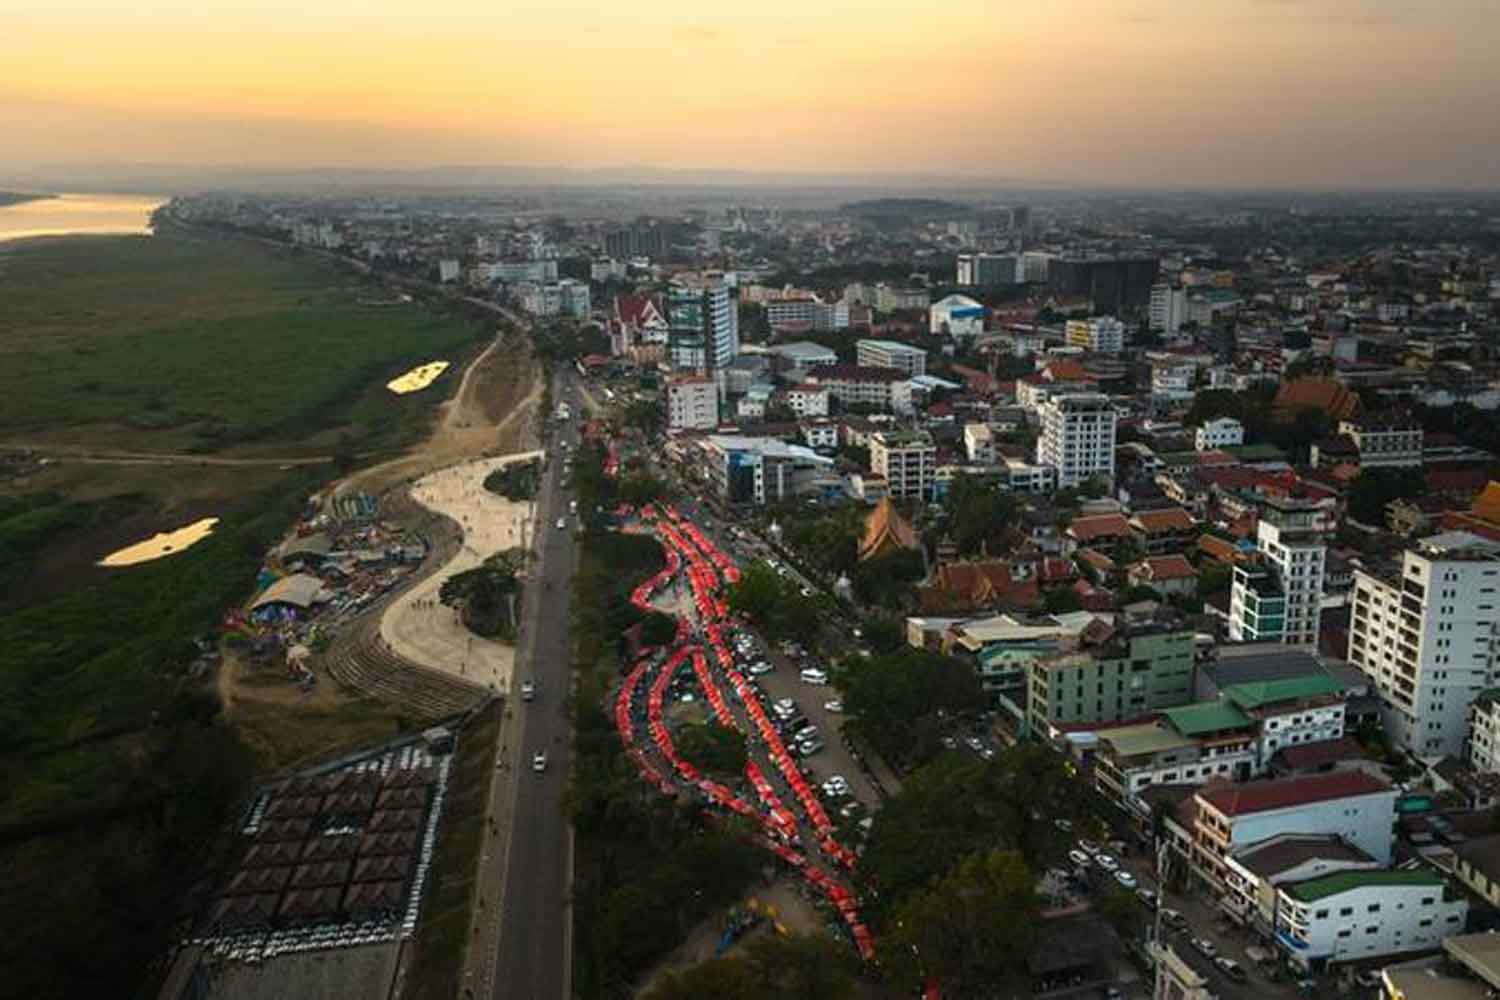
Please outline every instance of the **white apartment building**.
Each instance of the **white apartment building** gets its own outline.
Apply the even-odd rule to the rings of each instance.
[[[839,429],[836,423],[826,421],[804,422],[800,427],[801,437],[807,446],[817,450],[832,450],[837,449],[839,442]]]
[[[1187,311],[1187,290],[1160,283],[1152,288],[1149,306],[1149,325],[1152,330],[1170,336],[1175,336],[1186,319]]]
[[[924,375],[926,371],[926,351],[908,344],[885,340],[861,339],[856,342],[856,361],[859,366],[866,367],[898,369],[913,377]]]
[[[966,459],[972,464],[981,465],[993,465],[997,461],[994,437],[994,429],[987,423],[967,423],[964,427],[963,435]]]
[[[1276,640],[1291,645],[1317,647],[1326,565],[1327,534],[1326,512],[1323,505],[1306,500],[1261,496],[1257,538],[1260,566],[1237,566],[1231,588],[1230,638],[1235,641]]]
[[[590,288],[588,284],[570,279],[565,279],[559,282],[546,284],[525,283],[516,287],[523,309],[530,314],[538,317],[565,316],[582,319],[588,317],[591,307]]]
[[[860,405],[898,414],[910,414],[913,410],[911,381],[899,370],[845,365],[830,365],[816,367],[808,372],[808,381],[826,388],[831,399],[835,399],[845,406]]]
[[[1195,393],[1195,384],[1197,369],[1196,364],[1190,361],[1171,361],[1164,360],[1152,362],[1151,379],[1152,393],[1156,398],[1177,401],[1184,401],[1192,398]]]
[[[556,281],[558,277],[558,262],[554,259],[540,259],[519,261],[483,261],[475,265],[474,273],[486,282],[503,282],[509,284],[524,282],[542,283]]]
[[[924,431],[882,432],[871,434],[869,445],[872,474],[886,479],[889,496],[895,498],[924,498],[935,477],[937,450],[931,436]]]
[[[1269,937],[1276,926],[1279,889],[1285,885],[1303,882],[1338,872],[1380,870],[1384,866],[1335,835],[1314,835],[1291,832],[1277,835],[1238,849],[1225,859],[1224,876],[1227,892],[1220,902],[1223,910],[1242,924],[1249,925]]]
[[[1115,317],[1103,316],[1084,320],[1069,320],[1065,328],[1065,341],[1068,345],[1078,347],[1090,353],[1120,353],[1125,347],[1125,324]]]
[[[847,329],[849,322],[848,302],[825,303],[813,295],[801,297],[775,298],[766,301],[767,320],[771,329],[801,328],[825,331]]]
[[[1228,417],[1220,417],[1206,421],[1195,429],[1195,449],[1202,451],[1239,446],[1244,443],[1244,429],[1241,421]]]
[[[1047,400],[1038,409],[1042,431],[1037,444],[1037,462],[1057,469],[1057,484],[1061,489],[1075,486],[1095,476],[1102,476],[1112,484],[1114,477],[1117,414],[1109,397],[1098,393],[1061,394]]]
[[[1044,283],[1048,280],[1050,264],[1058,255],[1042,251],[1027,251],[1022,254],[1021,268],[1022,272],[1022,281],[1029,283]]]
[[[1226,887],[1227,859],[1241,848],[1288,832],[1337,835],[1382,865],[1391,862],[1396,790],[1388,783],[1362,770],[1342,770],[1288,778],[1256,780],[1242,783],[1216,782],[1196,791],[1190,863],[1197,874],[1221,893]]]
[[[1005,483],[1012,492],[1045,493],[1055,490],[1057,470],[1049,465],[1026,462],[1013,457],[1000,457],[1000,464],[1004,466]]]
[[[1399,567],[1383,573],[1371,567],[1356,569],[1348,660],[1371,678],[1383,701],[1385,729],[1392,743],[1422,757],[1463,756],[1469,722],[1469,706],[1480,694],[1498,683],[1493,645],[1500,601],[1500,544],[1466,532],[1451,532],[1428,537],[1402,553]]]
[[[1469,710],[1469,725],[1465,758],[1469,767],[1480,773],[1491,773],[1500,772],[1500,688],[1488,688],[1476,697]]]
[[[1468,901],[1433,870],[1408,870],[1339,872],[1283,887],[1278,892],[1276,939],[1289,960],[1305,970],[1320,971],[1330,963],[1348,963],[1404,953],[1439,949],[1444,938],[1463,932],[1468,912]]]
[[[825,386],[814,384],[797,384],[783,390],[783,398],[789,408],[800,418],[827,416],[829,411],[829,392]]]
[[[1340,421],[1339,433],[1350,438],[1358,449],[1360,470],[1371,468],[1420,468],[1423,464],[1424,433],[1421,425],[1406,417],[1365,417],[1356,419]]]
[[[439,264],[439,282],[445,284],[458,281],[461,274],[461,265],[457,259],[440,259]]]
[[[716,371],[729,365],[739,354],[738,310],[732,287],[723,281],[695,281],[679,278],[666,295],[669,355],[673,369],[703,373]]]
[[[712,378],[697,376],[679,376],[669,381],[666,388],[667,430],[672,431],[712,429],[717,426],[719,414],[719,399],[716,383]]]

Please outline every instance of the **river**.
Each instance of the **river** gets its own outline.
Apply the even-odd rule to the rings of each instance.
[[[125,194],[71,193],[0,207],[0,242],[43,236],[123,234],[150,234],[150,216],[166,199],[154,196]]]

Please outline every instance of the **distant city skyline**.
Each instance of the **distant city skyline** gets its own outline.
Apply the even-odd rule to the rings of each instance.
[[[303,4],[282,0],[203,7],[177,0],[126,10],[103,0],[63,0],[8,17],[0,64],[0,135],[5,136],[5,170],[154,163],[183,166],[419,168],[454,164],[707,171],[1124,187],[1359,188],[1491,188],[1500,186],[1500,122],[1492,111],[1500,88],[1500,65],[1487,50],[1500,25],[1500,3],[1436,0],[1420,5],[1374,0],[1068,0],[1028,6],[973,0],[927,5],[861,0],[768,0],[727,9],[679,0],[647,0],[602,17],[595,2],[564,0],[523,9],[459,0],[434,8],[392,2]]]

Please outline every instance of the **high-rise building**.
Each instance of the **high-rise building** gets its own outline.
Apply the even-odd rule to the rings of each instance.
[[[1117,313],[1128,309],[1148,307],[1152,288],[1156,283],[1159,270],[1159,259],[1147,256],[1104,256],[1069,254],[1050,260],[1047,270],[1047,281],[1053,291],[1067,295],[1085,295],[1089,297],[1093,311],[1104,313]]]
[[[1038,407],[1041,429],[1037,445],[1037,462],[1057,469],[1057,484],[1061,489],[1076,486],[1096,476],[1103,477],[1112,484],[1114,476],[1117,413],[1109,397],[1098,393],[1071,393],[1052,397]]]
[[[1463,754],[1469,721],[1469,707],[1479,694],[1497,683],[1496,654],[1492,647],[1495,627],[1500,620],[1500,544],[1467,532],[1450,532],[1425,538],[1403,552],[1398,566],[1361,568],[1356,571],[1348,659],[1368,676],[1383,698],[1385,727],[1392,743],[1422,757]]]
[[[665,257],[669,241],[666,228],[654,220],[642,219],[630,225],[611,231],[605,235],[605,247],[608,255],[616,258],[645,257],[656,258]]]
[[[1149,305],[1149,325],[1151,330],[1171,336],[1175,336],[1186,319],[1187,309],[1187,290],[1167,284],[1157,284],[1152,287]]]
[[[737,303],[729,287],[722,282],[674,284],[667,294],[668,350],[671,365],[676,370],[706,374],[722,369],[739,354],[738,316]]]
[[[886,478],[889,496],[900,498],[924,498],[937,470],[936,447],[931,436],[924,431],[882,432],[871,434],[869,445],[872,474]]]
[[[1002,287],[1015,284],[1020,280],[1021,260],[1016,254],[977,253],[959,253],[956,264],[956,280],[958,285],[966,287]]]
[[[1057,255],[1043,251],[1027,251],[1022,254],[1021,265],[1021,280],[1027,283],[1044,283],[1048,282],[1050,265]]]
[[[1259,498],[1260,518],[1257,527],[1257,559],[1236,567],[1231,587],[1229,634],[1234,641],[1279,641],[1292,646],[1317,646],[1326,561],[1327,538],[1331,523],[1330,512],[1324,503],[1295,498],[1264,496]]]

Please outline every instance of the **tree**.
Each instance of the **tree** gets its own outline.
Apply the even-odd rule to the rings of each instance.
[[[870,741],[892,763],[905,763],[917,759],[918,736],[923,720],[933,717],[954,717],[977,713],[985,707],[985,695],[973,669],[958,660],[928,651],[907,648],[852,663],[839,678],[850,727]]]
[[[660,612],[653,612],[646,613],[642,620],[641,642],[649,646],[661,646],[666,645],[674,639],[677,629],[676,620],[670,616]]]
[[[661,404],[646,400],[633,400],[627,406],[624,413],[624,420],[627,427],[639,429],[648,434],[654,433],[662,428],[665,421]]]
[[[949,515],[952,540],[961,555],[971,555],[984,551],[998,555],[1008,550],[1014,535],[1017,503],[1010,494],[999,491],[992,480],[960,474],[953,480],[945,500],[945,507]]]
[[[706,996],[722,1000],[761,1000],[773,997],[815,997],[821,1000],[849,1000],[858,994],[857,965],[848,948],[823,935],[782,936],[771,933],[756,933],[747,940],[741,953],[704,962],[681,972],[670,973],[643,995],[643,1000],[700,1000]]]
[[[921,580],[925,574],[925,563],[922,551],[902,550],[857,563],[849,576],[853,591],[858,599],[865,603],[895,609],[903,606],[915,583]]]
[[[903,989],[915,994],[933,977],[941,983],[944,997],[975,998],[995,996],[1024,974],[1026,958],[1034,942],[1040,905],[1034,890],[1034,875],[1019,852],[996,849],[969,855],[936,884],[912,894],[897,908],[890,928],[881,940],[883,963]]]
[[[1395,499],[1406,499],[1419,496],[1426,492],[1426,481],[1421,469],[1378,468],[1363,470],[1350,486],[1348,501],[1349,517],[1368,525],[1377,526],[1384,524],[1386,505]]]
[[[727,589],[727,602],[730,609],[755,621],[764,623],[769,619],[781,597],[783,582],[773,568],[763,560],[756,560],[743,570],[739,581]]]
[[[1108,920],[1122,939],[1128,941],[1140,937],[1144,929],[1144,911],[1139,902],[1131,892],[1116,884],[1110,884],[1094,903],[1097,912]]]
[[[444,581],[439,592],[439,603],[459,610],[465,625],[478,636],[514,638],[516,622],[513,605],[520,591],[513,564],[507,556],[491,556],[479,567],[453,575]]]
[[[665,496],[667,491],[666,484],[655,476],[645,472],[636,472],[621,480],[618,487],[618,495],[621,500],[636,507],[640,507],[658,500]]]
[[[741,732],[711,721],[707,723],[685,726],[675,739],[675,746],[682,757],[710,775],[723,779],[734,780],[743,775],[747,758],[745,738]]]

